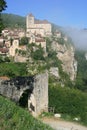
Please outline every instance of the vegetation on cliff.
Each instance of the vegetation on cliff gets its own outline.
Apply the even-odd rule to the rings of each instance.
[[[75,53],[75,57],[78,63],[77,75],[75,83],[75,88],[76,88],[83,91],[87,92],[87,61],[85,55],[87,51],[82,50],[78,50],[78,48]]]

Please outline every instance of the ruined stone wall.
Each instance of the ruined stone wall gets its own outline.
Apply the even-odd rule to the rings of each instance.
[[[25,104],[27,104],[27,106],[29,110],[32,114],[32,115],[36,117],[37,116],[42,112],[44,111],[48,111],[48,74],[47,72],[45,73],[30,77],[17,77],[13,79],[4,81],[2,80],[0,80],[0,94],[16,102],[16,103],[20,103],[20,98],[22,102],[22,99],[24,95],[25,94],[29,95],[28,96],[28,97]],[[24,92],[28,92],[26,93]]]
[[[16,78],[9,80],[4,81],[6,80],[0,80],[0,94],[6,97],[11,99],[12,100],[16,102],[18,102],[21,96],[25,90],[30,89],[30,90],[33,89],[33,84],[31,87],[32,81],[33,83],[33,78],[31,77],[16,77]]]
[[[47,72],[43,74],[41,74],[36,76],[34,80],[34,89],[33,93],[35,97],[36,101],[36,116],[40,114],[41,112],[46,111],[47,113],[48,109],[48,73]]]

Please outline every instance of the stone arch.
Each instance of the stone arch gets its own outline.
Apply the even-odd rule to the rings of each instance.
[[[31,93],[30,97],[28,99],[28,110],[33,114],[31,115],[36,116],[36,101],[35,97],[33,93]]]
[[[30,97],[32,93],[33,92],[29,89],[27,89],[23,91],[20,97],[19,102],[19,106],[23,107],[24,108],[28,108],[28,100]]]

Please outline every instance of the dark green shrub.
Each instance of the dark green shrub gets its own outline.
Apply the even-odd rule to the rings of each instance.
[[[87,120],[87,115],[86,117],[87,109],[87,98],[86,94],[78,90],[67,88],[63,88],[56,86],[57,87],[52,87],[50,84],[49,91],[49,106],[51,107],[55,107],[55,112],[57,113],[61,113],[70,115],[74,117],[78,117],[78,116],[85,120],[86,122]],[[86,116],[83,116],[84,115]]]

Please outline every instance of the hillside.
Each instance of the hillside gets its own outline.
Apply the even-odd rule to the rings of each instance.
[[[20,16],[12,14],[7,14],[3,13],[2,16],[3,21],[4,25],[4,27],[8,27],[13,28],[15,27],[20,28],[25,28],[26,21],[25,17]]]
[[[51,130],[53,129],[48,126],[42,123],[36,119],[32,117],[28,111],[23,109],[18,106],[17,106],[12,102],[3,97],[0,96],[0,130],[15,130],[13,129],[18,130]]]

